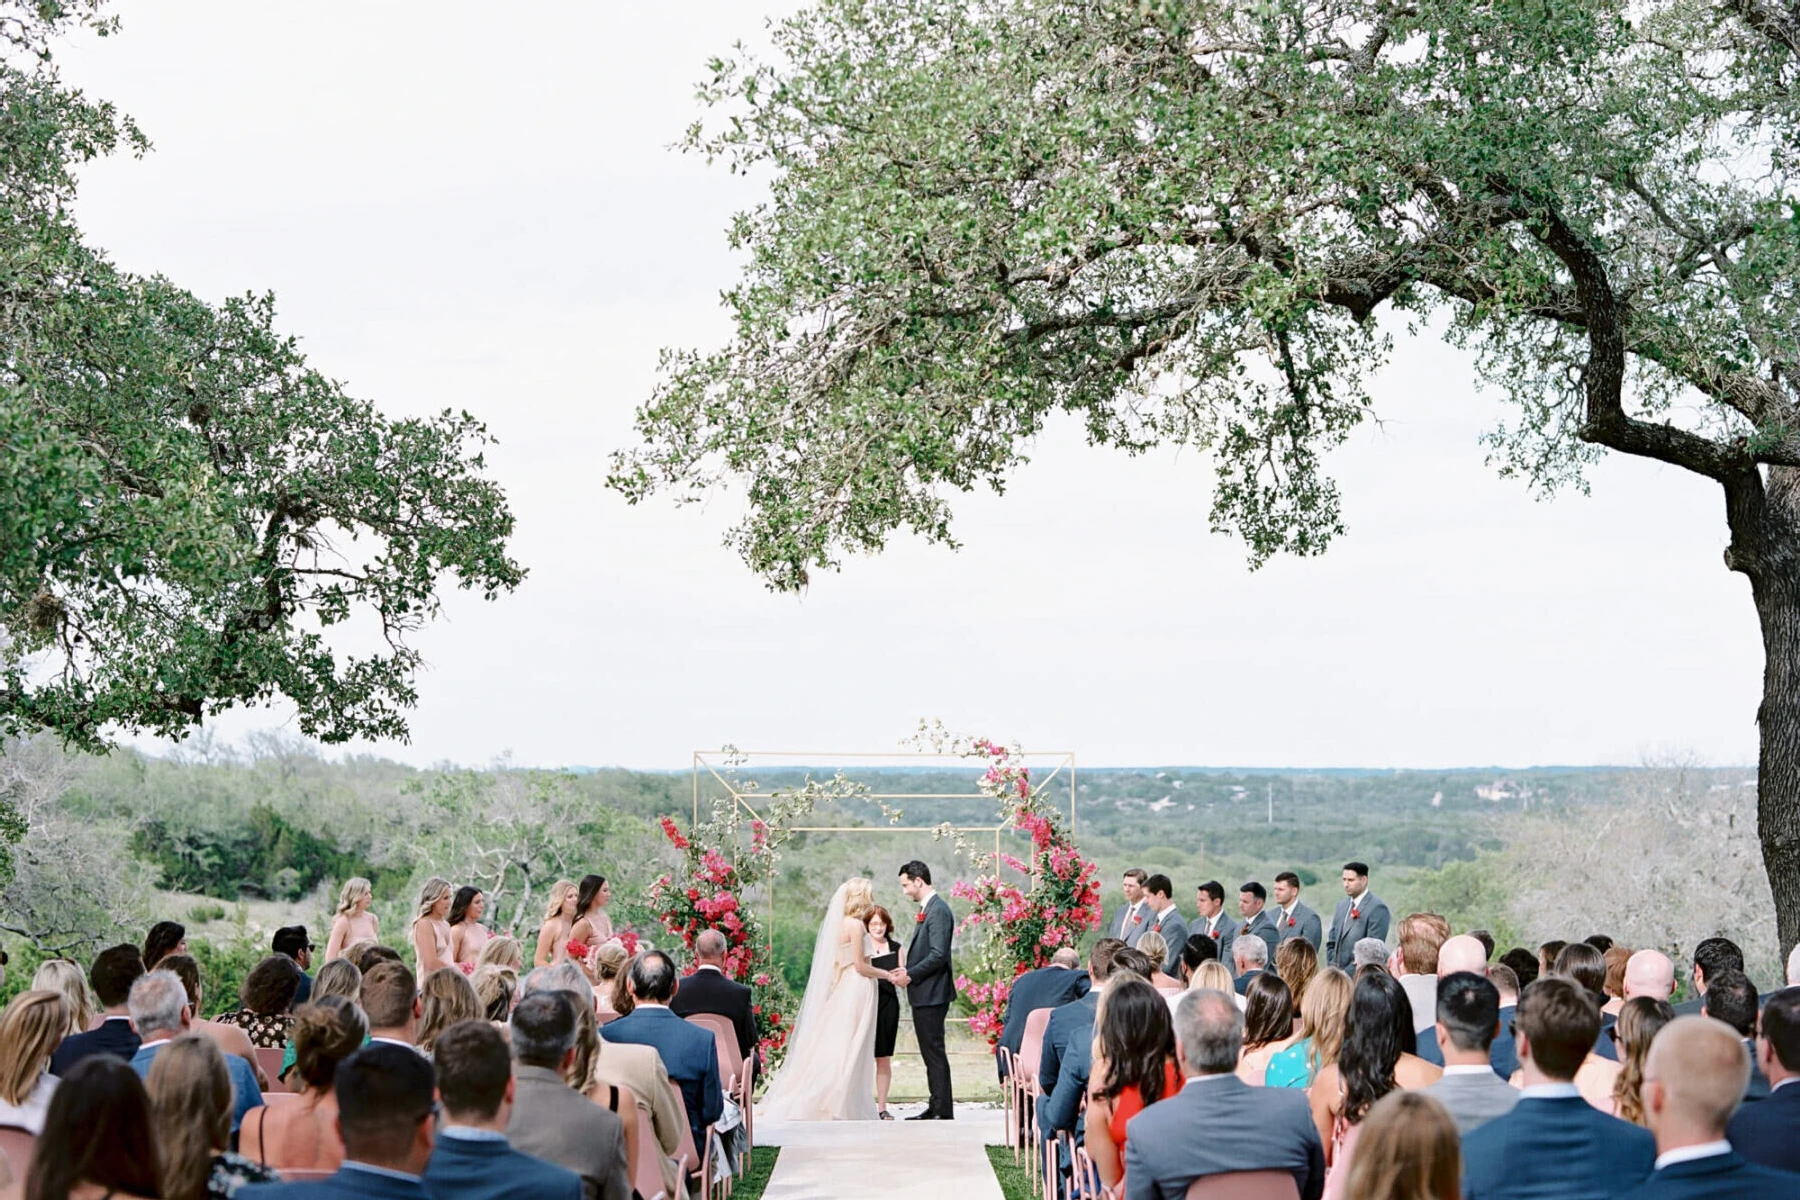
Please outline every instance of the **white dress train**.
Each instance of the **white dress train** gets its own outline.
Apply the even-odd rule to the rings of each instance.
[[[874,1120],[878,1115],[873,1096],[877,982],[855,972],[856,946],[839,936],[831,959],[822,964],[816,956],[804,1003],[784,1060],[759,1107],[760,1119],[793,1121]],[[841,894],[827,917],[827,930],[842,919]],[[821,986],[826,990],[821,999],[809,994]]]

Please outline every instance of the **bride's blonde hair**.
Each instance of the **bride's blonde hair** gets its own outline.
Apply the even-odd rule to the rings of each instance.
[[[872,882],[866,878],[857,877],[847,881],[845,887],[845,915],[860,920],[874,905]]]

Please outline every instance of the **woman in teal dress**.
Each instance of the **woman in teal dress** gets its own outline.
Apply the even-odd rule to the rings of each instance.
[[[1329,967],[1320,971],[1307,986],[1301,1005],[1302,1038],[1292,1046],[1274,1055],[1269,1061],[1265,1076],[1265,1086],[1307,1088],[1323,1066],[1336,1062],[1344,1037],[1345,1021],[1353,988],[1350,978],[1342,971]]]

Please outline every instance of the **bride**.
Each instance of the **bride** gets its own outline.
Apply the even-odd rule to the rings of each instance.
[[[852,878],[835,891],[816,943],[809,979],[784,1062],[763,1098],[760,1114],[763,1120],[873,1120],[878,1116],[873,1097],[874,1064],[873,1049],[877,1008],[876,980],[888,974],[869,965],[868,935],[861,918],[874,906],[872,884],[867,878]]]

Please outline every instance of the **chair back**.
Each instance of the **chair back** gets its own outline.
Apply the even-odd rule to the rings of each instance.
[[[744,1069],[744,1062],[738,1047],[735,1029],[722,1017],[713,1020],[696,1022],[703,1027],[709,1028],[714,1038],[721,1080],[722,1089],[728,1093],[734,1092]]]
[[[286,1091],[287,1087],[281,1080],[281,1069],[284,1056],[284,1048],[273,1048],[255,1047],[254,1052],[257,1063],[269,1081],[271,1090]]]
[[[679,1116],[680,1142],[677,1153],[678,1160],[684,1173],[698,1172],[701,1164],[701,1159],[696,1147],[691,1126],[685,1104],[685,1099],[680,1086],[672,1081],[672,1090]]]
[[[1223,1173],[1201,1177],[1193,1182],[1186,1191],[1186,1200],[1299,1200],[1299,1188],[1292,1173],[1279,1170],[1260,1170]]]
[[[596,1012],[596,1022],[597,1026],[602,1026],[619,1018],[620,1014],[612,1011]]]
[[[1053,1009],[1046,1007],[1032,1010],[1027,1016],[1019,1052],[1015,1059],[1015,1069],[1022,1083],[1028,1087],[1033,1086],[1038,1076],[1046,1027]]]
[[[22,1188],[31,1166],[36,1138],[29,1130],[15,1126],[0,1126],[0,1150],[13,1172],[13,1178],[17,1186]]]
[[[661,1166],[662,1154],[650,1116],[643,1108],[635,1106],[637,1119],[639,1155],[633,1182],[634,1189],[643,1200],[666,1200],[665,1182]]]

